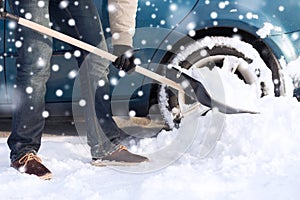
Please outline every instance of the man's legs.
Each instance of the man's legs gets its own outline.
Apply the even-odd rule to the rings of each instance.
[[[84,51],[83,50],[78,60],[80,67],[80,71],[79,76],[80,80],[82,97],[86,100],[87,103],[85,107],[85,119],[88,143],[91,148],[91,153],[93,158],[100,158],[114,151],[119,148],[119,143],[118,139],[121,131],[117,126],[111,116],[110,101],[105,98],[109,96],[108,71],[109,62],[102,58]],[[106,51],[107,51],[106,43],[104,37],[98,12],[92,0],[79,0],[76,5],[70,1],[69,5],[63,9],[59,9],[59,4],[50,2],[50,15],[51,15],[56,28],[62,32]],[[98,83],[100,80],[104,82],[104,86],[100,87]],[[76,23],[70,26],[69,20],[74,20]]]
[[[82,96],[87,102],[85,106],[86,111],[85,115],[87,132],[88,143],[91,148],[91,154],[95,165],[105,165],[110,164],[110,161],[115,161],[112,163],[131,163],[129,164],[139,163],[148,160],[147,158],[130,153],[125,148],[120,145],[119,137],[122,130],[120,130],[112,118],[111,113],[111,107],[109,95],[108,69],[109,63],[107,60],[93,54],[82,51],[82,56],[79,60],[80,68],[80,85]],[[67,34],[77,38],[83,41],[106,51],[107,49],[98,12],[92,0],[79,0],[75,5],[71,0],[67,7],[63,9],[57,9],[57,5],[51,4],[50,9],[51,16],[59,16],[65,18],[62,20],[57,20],[55,21],[61,30]],[[104,85],[98,85],[99,81],[104,82]],[[74,22],[70,27],[70,20]]]
[[[50,59],[52,52],[52,39],[27,28],[19,26],[16,30],[16,41],[20,41],[23,45],[18,50],[18,57],[16,60],[17,74],[13,100],[13,117],[12,132],[8,139],[8,144],[11,150],[10,159],[11,157],[12,162],[17,160],[29,152],[36,152],[40,149],[42,132],[44,125],[44,119],[42,114],[45,109],[45,102],[44,98],[46,90],[46,83],[50,74]],[[31,20],[48,27],[49,26],[48,3],[46,0],[44,7],[38,7],[37,1],[26,0],[18,1],[10,0],[11,7],[18,16],[24,17],[26,16],[31,18]]]

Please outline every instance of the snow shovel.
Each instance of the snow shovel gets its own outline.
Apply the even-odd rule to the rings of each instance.
[[[12,20],[16,22],[21,25],[46,35],[57,39],[72,45],[80,48],[94,54],[113,62],[115,61],[117,57],[107,52],[96,47],[86,43],[64,34],[41,25],[23,18],[14,15],[7,12],[2,11],[0,14],[0,18]],[[182,72],[182,74],[190,83],[196,95],[197,100],[202,104],[210,108],[217,108],[221,112],[225,114],[231,114],[244,113],[257,114],[258,112],[241,109],[234,108],[226,105],[211,98],[211,97],[205,88],[202,83],[186,74]],[[181,85],[165,77],[137,65],[134,70],[136,72],[159,82],[167,85],[175,89],[179,92],[179,96],[184,94],[185,92]]]

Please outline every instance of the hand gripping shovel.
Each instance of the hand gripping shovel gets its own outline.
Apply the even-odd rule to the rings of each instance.
[[[80,48],[94,54],[113,62],[115,61],[117,57],[111,54],[96,47],[81,41],[59,32],[25,19],[3,11],[0,14],[0,18],[12,20],[16,22],[21,25],[46,35],[57,39],[72,45]],[[198,101],[202,104],[208,107],[213,108],[217,108],[221,112],[227,114],[248,113],[255,114],[258,112],[241,109],[234,108],[226,105],[211,98],[211,97],[205,88],[202,83],[186,74],[182,72],[182,74],[190,83],[196,95]],[[136,66],[134,71],[166,85],[175,89],[179,92],[179,95],[183,95],[185,92],[181,86],[181,85],[169,79],[151,71],[140,66]]]

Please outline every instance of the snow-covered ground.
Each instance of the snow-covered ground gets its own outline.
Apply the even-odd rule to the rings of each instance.
[[[211,153],[204,158],[197,155],[198,141],[197,137],[181,158],[162,168],[145,173],[132,173],[125,168],[94,167],[89,164],[90,157],[86,147],[78,137],[45,137],[40,152],[43,162],[53,171],[54,177],[51,181],[43,181],[33,176],[23,175],[9,167],[9,151],[4,137],[0,139],[0,187],[1,199],[125,199],[250,199],[300,199],[298,190],[300,183],[300,131],[299,127],[300,111],[300,105],[295,99],[284,97],[277,98],[267,97],[256,101],[262,114],[256,115],[245,114],[239,115],[227,115],[220,139]],[[208,116],[195,119],[199,123],[205,122],[205,118],[211,118]],[[165,132],[162,134],[172,134],[172,132]],[[178,133],[184,134],[184,131],[178,131]],[[155,162],[155,157],[151,159]],[[146,164],[151,166],[151,162]],[[201,129],[198,128],[201,135]]]
[[[240,106],[250,105],[250,109],[256,109],[261,114],[247,114],[225,115],[210,111],[206,116],[200,116],[197,109],[184,116],[180,128],[172,131],[161,131],[156,138],[146,138],[139,141],[128,140],[130,151],[147,154],[151,161],[136,167],[97,167],[90,165],[90,154],[84,138],[72,136],[58,136],[44,137],[39,154],[46,166],[50,168],[54,175],[53,179],[49,181],[43,181],[34,176],[22,174],[9,166],[9,151],[5,138],[0,138],[0,189],[1,199],[103,199],[108,200],[123,199],[147,199],[151,200],[180,199],[188,200],[197,199],[207,199],[225,200],[229,199],[260,200],[272,199],[277,200],[300,200],[300,194],[298,190],[300,183],[300,127],[299,123],[300,115],[300,103],[291,97],[273,97],[269,96],[259,99],[255,98],[255,91],[252,87],[233,77],[234,75],[225,73],[221,78],[225,83],[224,87],[227,101],[234,106],[240,101]],[[296,62],[300,63],[300,58]],[[293,66],[297,65],[293,61]]]

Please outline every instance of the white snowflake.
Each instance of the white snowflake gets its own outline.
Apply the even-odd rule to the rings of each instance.
[[[20,41],[16,41],[15,44],[16,48],[20,48],[22,46],[22,42]]]
[[[132,111],[128,111],[130,112],[128,113],[130,117],[135,117],[136,116],[136,112],[134,110],[130,110]]]
[[[174,12],[174,10],[175,12],[178,8],[177,4],[173,3],[171,5],[170,3],[169,9]]]
[[[105,85],[105,81],[103,80],[99,80],[98,83],[99,87],[103,87]]]
[[[13,21],[9,21],[11,22],[8,22],[8,28],[11,29],[15,29],[17,27],[17,23]]]
[[[43,58],[39,57],[37,63],[38,66],[41,67],[45,67],[46,66],[46,62]]]
[[[106,93],[103,97],[104,100],[109,100],[109,95],[107,94]]]
[[[25,14],[25,18],[29,20],[32,19],[32,14],[28,12],[28,13]]]
[[[68,74],[68,78],[70,79],[72,79],[76,78],[77,74],[78,74],[77,70],[73,69],[75,70],[71,70]]]
[[[115,12],[117,10],[115,5],[113,4],[109,4],[108,7],[107,7],[109,12]]]
[[[286,8],[282,5],[278,7],[278,10],[281,12],[283,12],[285,9]]]
[[[67,59],[71,59],[72,55],[70,52],[66,52],[64,55],[64,58]]]
[[[81,51],[79,50],[75,50],[74,53],[75,58],[76,57],[80,57],[81,55]]]
[[[212,19],[216,19],[218,17],[218,13],[214,11],[212,12],[211,12],[210,16]]]
[[[82,99],[79,101],[79,106],[83,107],[86,106],[86,100]]]
[[[118,74],[120,78],[121,77],[124,77],[126,74],[126,72],[122,70],[120,70]]]
[[[61,97],[63,95],[63,91],[61,89],[57,89],[55,93],[57,97]]]
[[[73,19],[69,19],[68,21],[68,25],[71,26],[75,26],[76,24],[75,20]]]
[[[50,114],[49,113],[49,112],[45,110],[45,111],[42,112],[43,119],[44,118],[48,118]]]
[[[60,2],[59,7],[60,9],[64,9],[68,7],[69,3],[69,1],[65,0],[64,0]]]
[[[41,0],[42,1],[38,1],[38,7],[42,8],[43,7],[45,6],[45,2]]]
[[[138,96],[141,96],[139,97],[143,96],[144,92],[143,94],[143,91],[139,90],[141,91],[138,91]]]
[[[118,84],[118,79],[113,77],[113,78],[110,79],[110,84],[114,86]]]
[[[29,86],[29,88],[28,86],[25,90],[27,94],[32,94],[33,90],[33,88]]]

